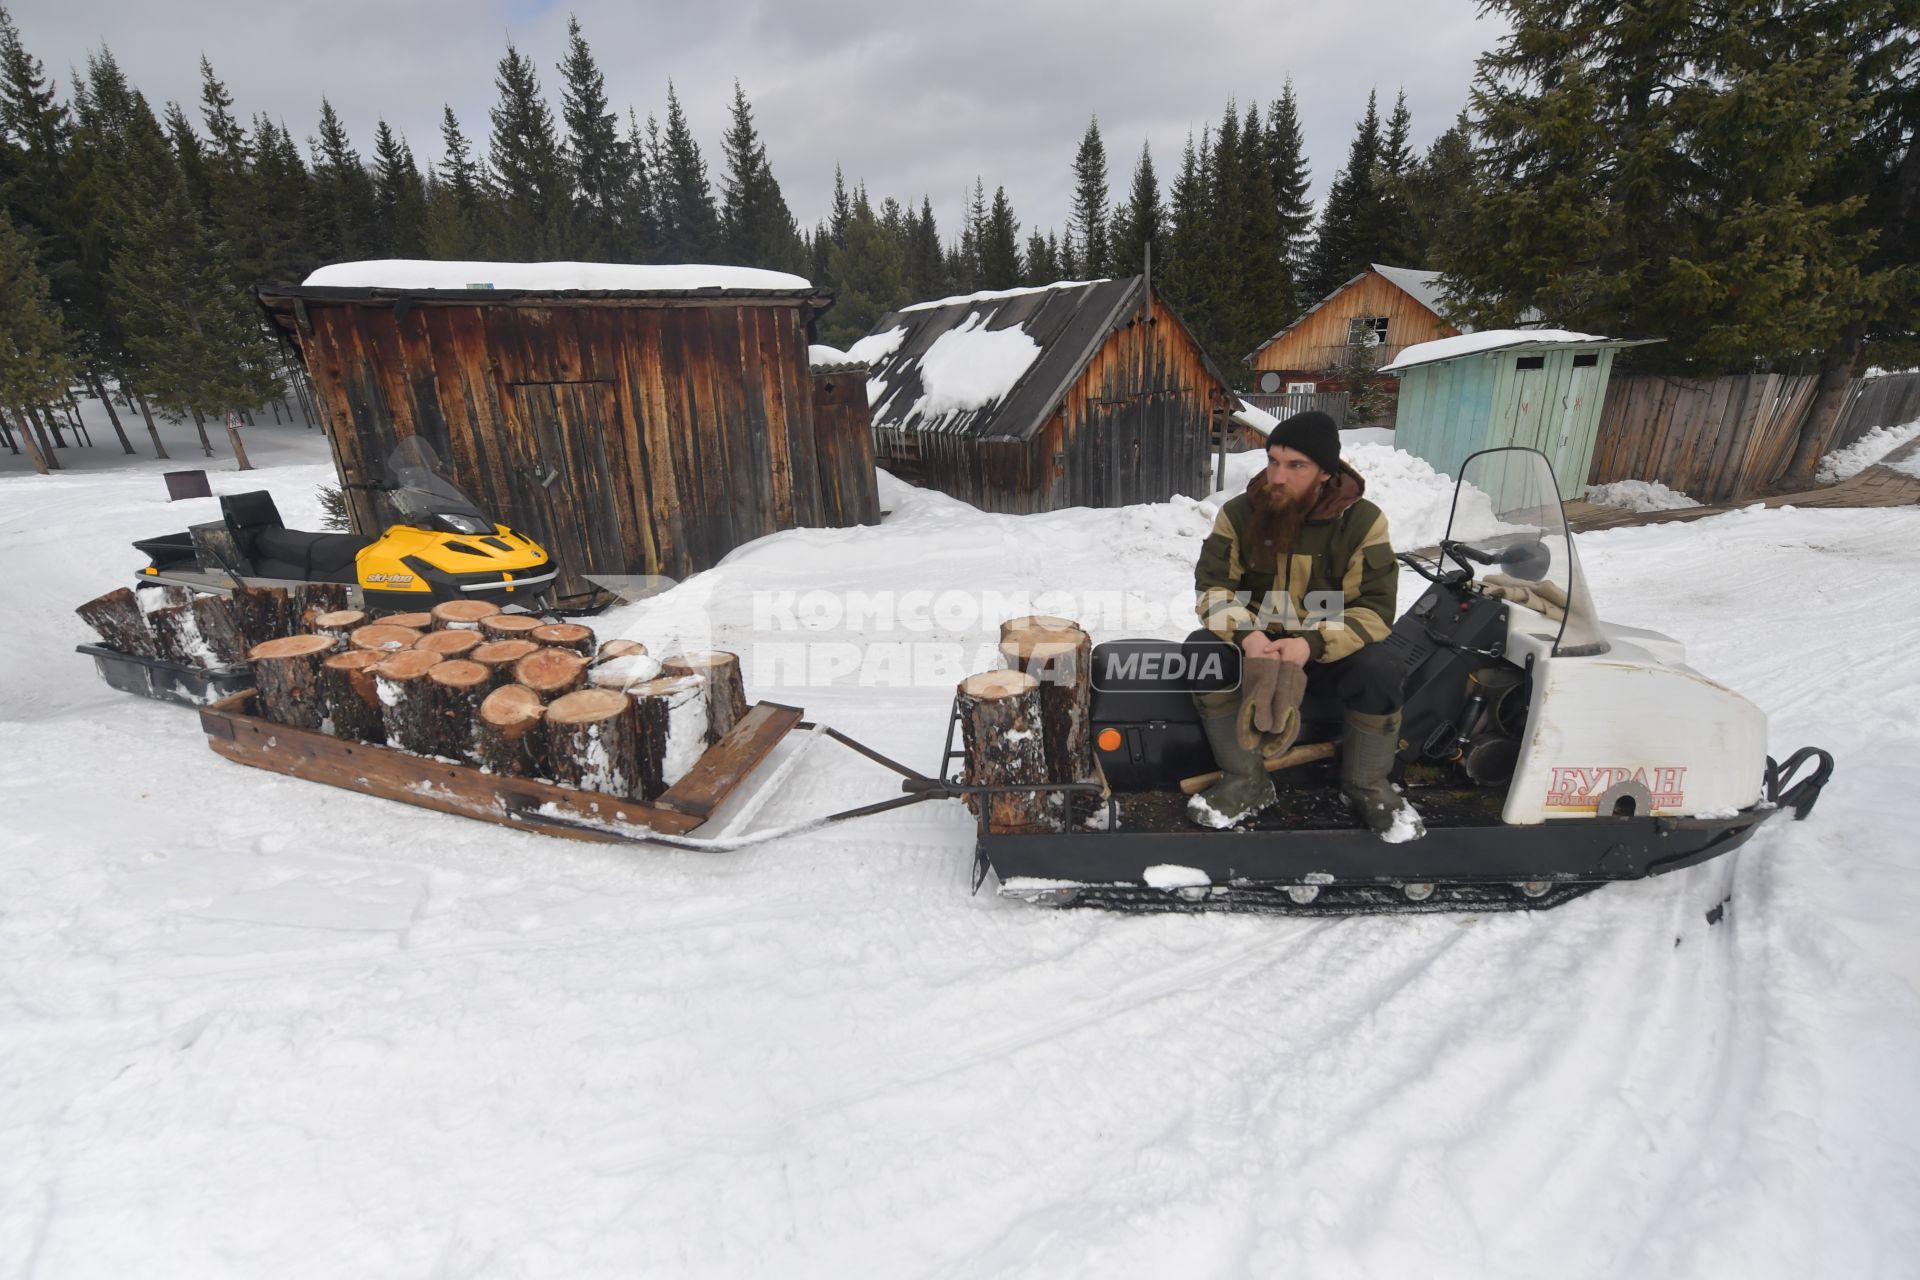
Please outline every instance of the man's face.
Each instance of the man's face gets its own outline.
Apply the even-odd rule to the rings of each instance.
[[[1326,475],[1322,468],[1306,455],[1288,446],[1275,444],[1267,450],[1268,464],[1264,473],[1267,483],[1291,502],[1297,502],[1316,492]]]

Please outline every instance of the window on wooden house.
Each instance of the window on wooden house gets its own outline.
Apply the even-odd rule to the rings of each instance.
[[[1293,395],[1314,394],[1317,383],[1310,381],[1300,381],[1298,382],[1287,382],[1286,387],[1286,394]]]
[[[1388,325],[1388,318],[1384,316],[1357,316],[1349,318],[1348,346],[1368,346],[1385,345],[1387,341]]]

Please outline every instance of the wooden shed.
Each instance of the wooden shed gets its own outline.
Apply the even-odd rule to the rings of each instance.
[[[1142,277],[993,292],[923,303],[884,316],[851,353],[869,364],[876,461],[903,479],[951,494],[985,510],[1012,513],[1164,501],[1176,492],[1199,497],[1209,491],[1208,460],[1213,425],[1240,403],[1191,332]]]
[[[260,304],[309,370],[356,532],[375,533],[387,522],[374,489],[398,440],[421,435],[449,462],[454,480],[497,519],[538,539],[558,558],[562,602],[583,603],[597,594],[588,576],[689,576],[751,539],[795,526],[837,526],[877,519],[870,438],[864,420],[816,410],[816,397],[835,398],[808,370],[808,332],[832,296],[795,277],[722,268],[605,268],[582,275],[583,264],[374,264],[374,278],[399,280],[393,287],[324,285],[329,267],[301,287],[257,289]],[[540,280],[687,281],[712,277],[749,282],[744,287],[539,288]],[[478,284],[445,288],[449,269]],[[525,287],[489,287],[489,274]]]
[[[1265,394],[1303,394],[1343,389],[1329,384],[1328,371],[1345,362],[1352,347],[1371,348],[1379,366],[1393,362],[1407,347],[1462,333],[1441,315],[1440,273],[1374,264],[1326,296],[1246,357],[1248,365],[1255,371],[1255,389]]]
[[[1477,450],[1514,444],[1538,449],[1550,460],[1565,499],[1583,495],[1615,351],[1654,340],[1617,340],[1563,330],[1487,330],[1410,347],[1381,371],[1401,378],[1395,447],[1424,459],[1438,471],[1457,477],[1462,463]]]

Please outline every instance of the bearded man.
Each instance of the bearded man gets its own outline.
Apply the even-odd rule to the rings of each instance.
[[[1280,422],[1267,438],[1267,467],[1250,481],[1245,492],[1225,502],[1202,547],[1194,576],[1202,629],[1187,639],[1188,670],[1225,669],[1225,687],[1194,694],[1207,738],[1223,777],[1189,803],[1188,816],[1199,825],[1220,828],[1236,825],[1278,799],[1258,746],[1249,747],[1241,732],[1241,668],[1271,660],[1304,668],[1306,689],[1330,691],[1345,709],[1340,789],[1361,818],[1375,833],[1402,839],[1423,834],[1417,815],[1388,777],[1398,748],[1403,671],[1384,645],[1396,615],[1397,565],[1384,513],[1364,497],[1365,479],[1341,460],[1338,427],[1327,414],[1310,410]]]

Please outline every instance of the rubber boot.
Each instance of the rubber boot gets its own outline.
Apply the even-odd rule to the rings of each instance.
[[[1187,817],[1198,825],[1214,829],[1230,828],[1277,802],[1277,794],[1272,780],[1265,770],[1261,751],[1243,746],[1237,729],[1240,716],[1240,695],[1238,691],[1195,695],[1204,731],[1223,778],[1188,801]]]
[[[1399,712],[1377,715],[1346,711],[1345,734],[1342,747],[1341,792],[1371,831],[1394,844],[1422,837],[1426,831],[1415,809],[1389,777],[1397,751],[1401,717]]]

